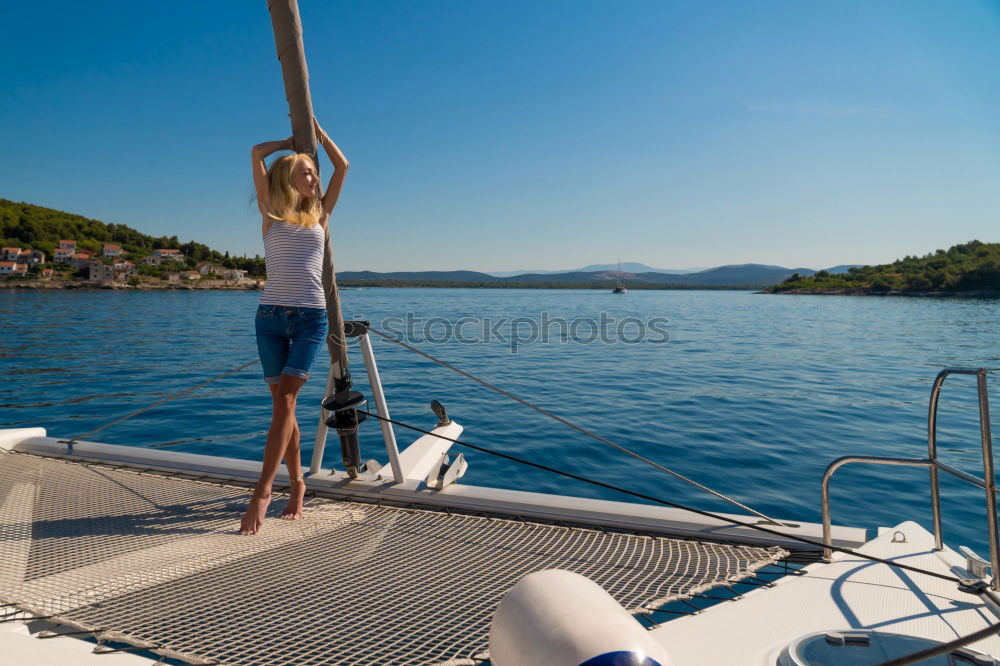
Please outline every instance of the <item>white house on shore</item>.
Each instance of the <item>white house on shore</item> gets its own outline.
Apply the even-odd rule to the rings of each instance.
[[[136,271],[136,267],[134,263],[130,261],[122,259],[120,259],[114,262],[113,267],[116,272],[121,272],[127,275],[131,275]]]
[[[3,247],[0,251],[0,260],[5,261],[11,261],[22,264],[30,265],[41,264],[45,264],[45,253],[39,250],[27,249],[22,249],[18,247]]]
[[[90,263],[94,253],[84,250],[72,255],[70,261],[79,269],[86,268]]]
[[[103,256],[109,258],[116,258],[120,257],[122,253],[122,249],[120,245],[108,243],[103,243]]]
[[[59,247],[54,250],[54,261],[59,262],[69,262],[75,253],[75,247],[69,248]]]
[[[54,251],[54,261],[61,262],[72,263],[73,259],[73,255],[77,253],[75,240],[58,240],[58,246]]]
[[[159,257],[163,261],[174,261],[178,262],[183,261],[183,254],[177,249],[162,248],[154,250],[154,254]]]

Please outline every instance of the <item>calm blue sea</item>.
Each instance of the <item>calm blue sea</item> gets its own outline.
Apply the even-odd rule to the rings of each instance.
[[[832,459],[847,454],[920,456],[926,452],[926,402],[935,373],[945,365],[1000,366],[1000,305],[998,301],[758,295],[746,292],[646,291],[619,296],[593,291],[420,289],[344,290],[344,314],[403,330],[408,317],[417,346],[775,517],[818,522],[820,474]],[[252,321],[258,294],[239,292],[67,292],[0,292],[2,381],[0,385],[0,427],[44,426],[54,436],[74,436],[257,357]],[[428,428],[436,421],[426,405],[437,398],[465,428],[466,440],[593,478],[711,510],[728,510],[730,506],[391,344],[374,341],[392,417]],[[95,440],[137,447],[170,445],[175,450],[252,459],[260,457],[270,414],[268,393],[255,366],[105,431]],[[834,522],[870,527],[912,518],[930,524],[926,470],[857,466],[839,471],[833,494]],[[941,402],[940,445],[945,462],[982,474],[974,379],[958,376],[947,381]],[[470,466],[465,483],[616,499],[612,492],[555,477],[484,454],[465,451]],[[943,483],[946,538],[952,545],[968,544],[987,554],[983,492],[946,477]],[[324,366],[318,364],[300,399],[299,414],[307,462],[325,378]],[[363,433],[364,456],[385,460],[377,422],[368,422]],[[368,392],[360,354],[354,349],[356,384]],[[524,341],[547,320],[548,340]],[[603,317],[609,340],[594,339],[594,324]],[[336,463],[339,448],[333,440],[325,463]],[[1000,387],[991,379],[994,405],[1000,404]],[[411,432],[397,431],[401,445],[413,440]],[[521,343],[511,345],[512,319]],[[613,340],[622,320],[625,342]]]

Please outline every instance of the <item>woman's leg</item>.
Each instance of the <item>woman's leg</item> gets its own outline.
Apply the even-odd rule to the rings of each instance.
[[[293,431],[284,455],[284,461],[290,480],[289,500],[281,515],[282,519],[291,520],[296,520],[301,517],[304,496],[306,488],[303,476],[300,454],[300,432],[296,421]]]
[[[284,463],[290,479],[289,500],[281,515],[283,519],[295,520],[301,517],[305,488],[301,463],[300,442],[300,433],[296,418],[293,413],[293,430],[284,454]],[[269,385],[273,402],[277,393],[277,385]]]
[[[255,534],[260,531],[271,496],[271,488],[279,465],[287,449],[293,433],[297,429],[295,414],[297,395],[305,379],[282,374],[273,392],[272,421],[265,446],[264,457],[261,474],[241,523],[240,534]]]
[[[291,345],[283,372],[305,379],[309,376],[309,370],[320,348],[324,343],[327,329],[326,320],[326,311],[318,308],[300,308],[292,328]],[[300,456],[300,433],[296,422],[284,456],[285,464],[291,480],[290,495],[288,503],[282,513],[282,519],[295,520],[301,516],[305,487],[304,479],[298,480],[302,475]]]

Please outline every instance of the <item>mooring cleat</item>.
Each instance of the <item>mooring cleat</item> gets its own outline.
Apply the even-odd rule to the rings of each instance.
[[[431,409],[438,418],[439,420],[436,427],[441,427],[450,424],[451,421],[447,414],[445,406],[439,400],[432,400],[430,404]]]

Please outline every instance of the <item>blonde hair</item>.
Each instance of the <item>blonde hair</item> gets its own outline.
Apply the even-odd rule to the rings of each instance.
[[[300,161],[305,160],[315,169],[315,164],[310,155],[303,153],[283,156],[275,161],[267,171],[268,199],[268,215],[273,218],[282,220],[305,227],[317,225],[322,212],[321,193],[318,189],[314,197],[304,197],[293,187],[291,179],[293,170]]]

